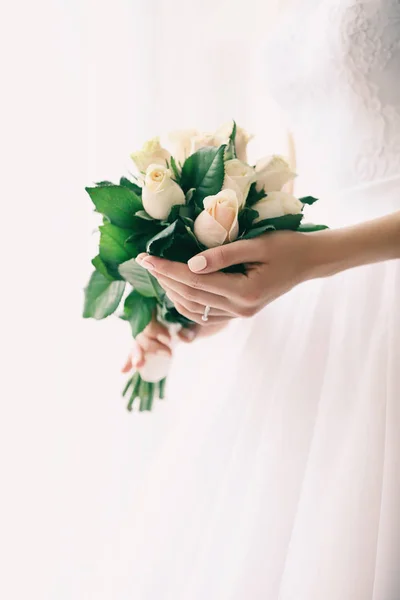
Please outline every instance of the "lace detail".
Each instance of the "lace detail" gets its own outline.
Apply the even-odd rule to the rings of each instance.
[[[400,173],[400,0],[305,0],[288,11],[269,43],[268,78],[272,85],[272,93],[288,113],[294,132],[298,148],[300,174],[305,173],[323,189],[337,189],[392,176]]]

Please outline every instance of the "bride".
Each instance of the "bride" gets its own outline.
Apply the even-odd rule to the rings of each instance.
[[[135,508],[135,526],[122,533],[130,547],[131,587],[135,600],[391,600],[400,599],[400,309],[400,3],[396,0],[310,0],[290,4],[269,43],[268,75],[277,99],[289,115],[295,142],[297,169],[321,200],[312,217],[330,225],[332,229],[311,234],[280,232],[206,251],[184,265],[144,255],[137,260],[155,275],[179,311],[199,325],[188,334],[199,342],[176,348],[175,370],[170,381],[168,408],[175,412],[176,424],[149,473],[148,483]],[[169,332],[153,323],[137,339],[136,367],[142,366],[150,352],[172,352]],[[219,273],[225,266],[246,262],[246,275]],[[206,307],[210,307],[208,322],[202,319]]]

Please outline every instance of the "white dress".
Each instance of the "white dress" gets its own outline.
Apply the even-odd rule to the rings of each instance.
[[[220,336],[178,349],[166,403],[156,409],[170,412],[171,429],[156,461],[148,471],[147,486],[133,507],[136,519],[122,530],[114,555],[126,597],[141,600],[400,600],[400,269],[399,260],[351,270],[331,278],[305,283],[269,306],[253,319],[236,323]],[[292,4],[266,48],[268,86],[289,115],[297,146],[299,189],[322,198],[310,211],[313,220],[339,227],[400,210],[400,0],[303,0]]]

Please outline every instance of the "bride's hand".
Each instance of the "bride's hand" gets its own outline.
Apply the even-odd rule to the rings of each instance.
[[[172,339],[170,333],[166,327],[154,318],[149,325],[135,338],[135,342],[133,350],[122,369],[123,374],[129,372],[133,369],[139,369],[145,366],[146,362],[146,358],[149,354],[164,353],[170,356],[172,355]],[[187,343],[193,341],[196,336],[196,332],[195,328],[182,329],[178,334],[179,339]]]
[[[312,276],[316,249],[313,242],[319,234],[304,234],[285,231],[236,242],[205,251],[189,261],[188,265],[174,262],[143,254],[137,258],[139,264],[151,271],[181,314],[201,325],[227,321],[235,317],[245,317],[254,315],[266,305],[288,291],[296,285]],[[246,274],[216,272],[227,267],[242,263],[246,264]],[[201,318],[206,304],[212,308],[208,322],[204,323]]]

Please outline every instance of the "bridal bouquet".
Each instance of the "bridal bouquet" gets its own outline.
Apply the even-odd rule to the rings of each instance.
[[[174,261],[184,262],[205,249],[279,230],[315,231],[325,226],[303,224],[303,206],[317,201],[311,196],[297,198],[283,189],[295,176],[285,159],[276,155],[261,159],[252,167],[247,162],[247,143],[251,137],[233,121],[210,135],[203,135],[194,130],[178,132],[170,135],[171,152],[161,146],[158,137],[147,142],[142,150],[131,154],[138,173],[130,179],[122,177],[117,185],[106,180],[86,189],[97,211],[104,218],[100,230],[99,250],[92,262],[95,269],[85,289],[84,318],[103,319],[111,315],[122,305],[120,317],[128,322],[134,338],[155,318],[168,326],[187,327],[192,324],[176,310],[154,277],[134,260],[137,255],[144,252]],[[151,354],[142,369],[132,374],[122,394],[129,394],[128,410],[132,409],[134,401],[138,398],[139,410],[151,410],[154,398],[163,398],[170,359]],[[238,265],[236,269],[244,271],[244,265]]]

